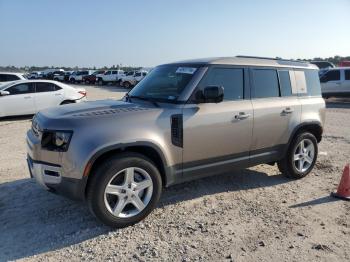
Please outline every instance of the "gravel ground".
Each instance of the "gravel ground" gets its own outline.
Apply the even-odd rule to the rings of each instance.
[[[0,121],[0,261],[14,260],[37,261],[71,261],[90,260],[133,261],[274,261],[350,261],[350,203],[330,198],[329,193],[337,187],[345,163],[349,162],[350,152],[350,103],[342,101],[334,101],[327,104],[327,119],[324,137],[320,145],[320,155],[314,171],[306,178],[296,181],[287,179],[280,175],[276,166],[263,165],[214,177],[207,178],[171,187],[163,192],[160,204],[146,220],[132,227],[118,230],[112,230],[102,225],[90,215],[85,204],[74,202],[42,190],[35,182],[30,180],[25,160],[25,132],[30,126],[30,118],[7,119]],[[87,87],[89,100],[108,98],[120,98],[123,94],[124,90],[113,87]]]

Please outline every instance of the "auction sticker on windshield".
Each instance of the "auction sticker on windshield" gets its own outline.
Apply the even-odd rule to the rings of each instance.
[[[188,67],[179,67],[176,71],[176,73],[189,74],[193,74],[196,70],[198,68]]]

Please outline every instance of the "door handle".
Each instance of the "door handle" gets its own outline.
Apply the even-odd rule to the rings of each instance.
[[[28,96],[24,97],[24,99],[28,99],[33,98],[31,96]]]
[[[55,94],[55,96],[61,96],[63,94]]]
[[[247,118],[251,116],[251,114],[247,114],[244,112],[239,112],[239,114],[237,115],[235,115],[235,119],[240,120],[246,119]]]
[[[282,111],[282,114],[291,114],[294,110],[288,107],[286,108]]]

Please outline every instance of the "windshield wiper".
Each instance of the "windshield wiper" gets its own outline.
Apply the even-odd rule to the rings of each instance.
[[[148,101],[150,102],[157,107],[159,107],[159,106],[158,102],[154,99],[147,97],[137,96],[133,96],[127,95],[128,102],[129,100],[130,102],[130,98],[134,98],[139,99],[144,101]]]

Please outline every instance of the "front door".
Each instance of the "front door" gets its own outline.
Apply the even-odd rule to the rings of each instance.
[[[23,84],[18,84],[10,87],[5,90],[11,93],[5,96],[0,96],[0,115],[5,116],[23,115],[30,114],[34,114],[36,111],[34,100],[34,87],[32,83],[21,83]]]
[[[184,107],[183,114],[183,175],[185,180],[206,175],[228,171],[235,166],[247,164],[249,159],[249,150],[251,143],[253,120],[253,114],[251,100],[244,100],[244,69],[240,68],[220,67],[211,67],[208,71],[196,90],[202,90],[207,86],[224,86],[224,101],[219,103],[197,103],[193,102],[188,104]]]

